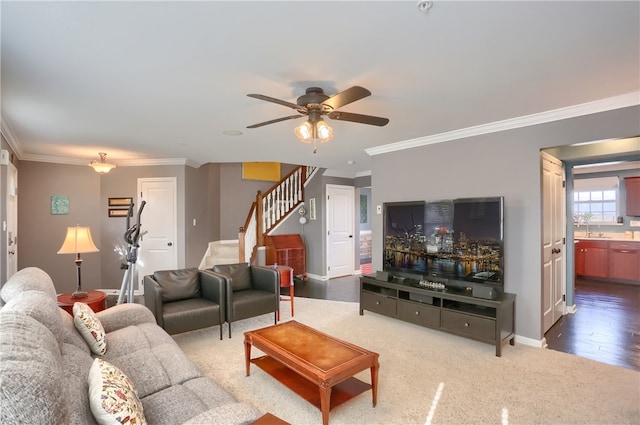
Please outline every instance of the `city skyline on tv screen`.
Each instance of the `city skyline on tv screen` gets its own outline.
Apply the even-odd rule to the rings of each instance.
[[[384,250],[384,270],[416,272],[426,275],[477,282],[502,283],[503,277],[503,202],[501,197],[493,198],[476,198],[430,202],[385,203]]]

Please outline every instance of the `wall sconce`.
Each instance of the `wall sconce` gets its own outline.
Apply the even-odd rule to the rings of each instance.
[[[100,161],[91,161],[89,165],[97,172],[102,174],[107,173],[112,169],[116,167],[116,164],[106,162],[106,153],[101,152],[99,153]]]

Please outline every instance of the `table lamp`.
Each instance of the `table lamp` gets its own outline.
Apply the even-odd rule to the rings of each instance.
[[[80,227],[79,225],[74,227],[68,227],[65,239],[62,246],[57,253],[60,254],[76,254],[76,258],[75,262],[77,267],[77,288],[75,292],[73,292],[71,298],[84,298],[88,297],[88,293],[81,288],[81,265],[82,261],[80,253],[99,252],[92,239],[89,227]]]

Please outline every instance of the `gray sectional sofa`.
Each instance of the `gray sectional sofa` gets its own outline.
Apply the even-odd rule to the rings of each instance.
[[[49,276],[39,268],[27,268],[18,272],[5,283],[0,291],[0,297],[4,304],[0,309],[0,424],[96,424],[89,405],[87,375],[95,357],[79,332],[75,328],[72,316],[57,306],[55,288]],[[101,358],[121,369],[134,383],[143,406],[145,418],[149,424],[249,424],[263,415],[252,405],[239,402],[213,380],[201,374],[169,335],[158,326],[150,310],[140,304],[124,304],[109,308],[96,314],[106,331],[107,351]]]

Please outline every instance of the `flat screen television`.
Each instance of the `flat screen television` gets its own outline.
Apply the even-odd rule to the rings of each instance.
[[[477,283],[501,286],[504,284],[504,251],[503,246],[504,202],[503,197],[485,197],[483,198],[467,198],[429,202],[401,202],[384,204],[384,217],[383,234],[384,238],[383,259],[383,270],[421,276],[425,278],[437,278],[452,287],[469,287],[471,283]]]

